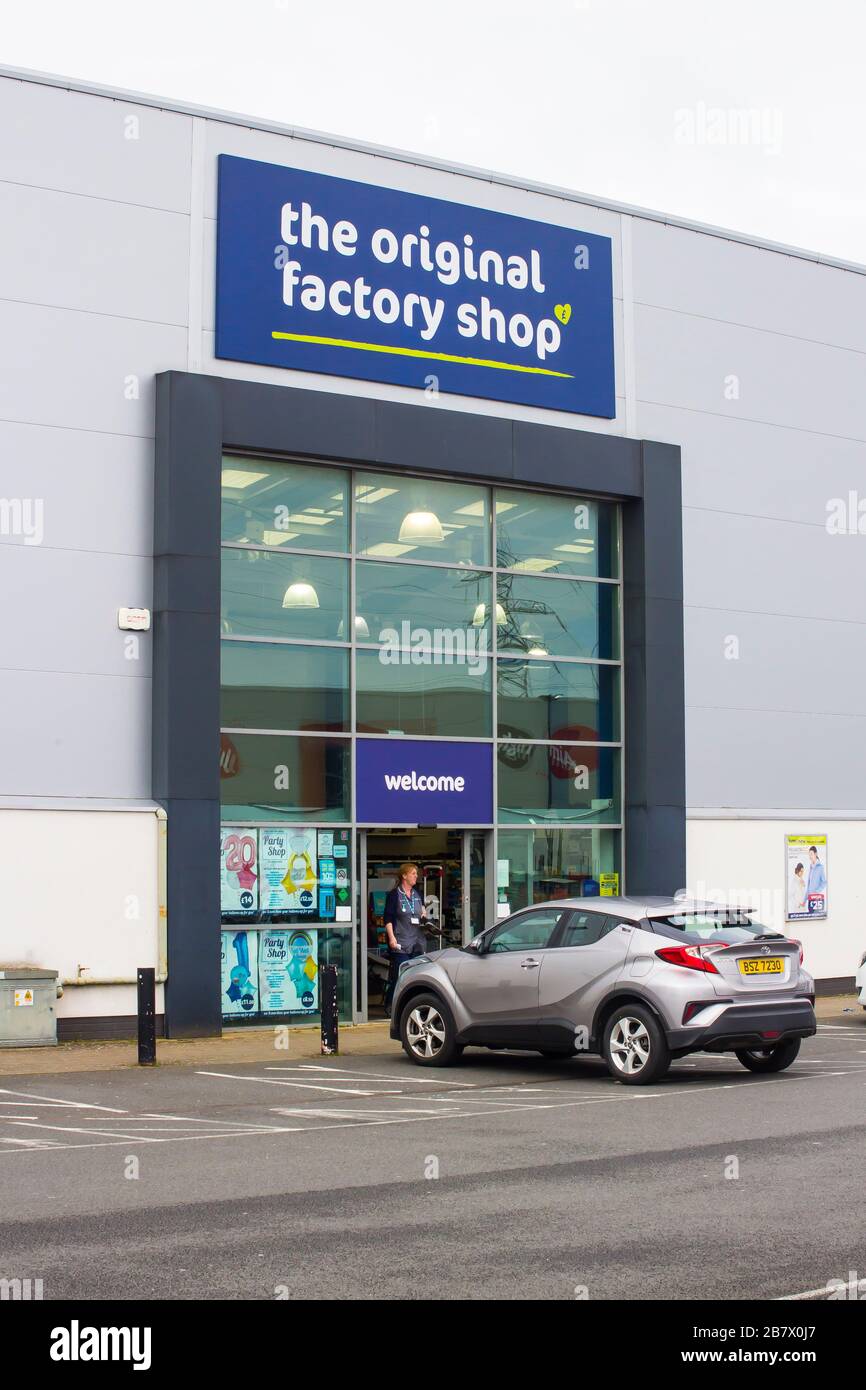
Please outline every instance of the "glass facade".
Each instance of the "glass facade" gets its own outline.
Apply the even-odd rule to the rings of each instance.
[[[492,819],[488,833],[473,831],[467,852],[469,905],[475,926],[526,904],[618,886],[621,861],[622,783],[621,558],[618,508],[608,501],[299,462],[226,455],[222,481],[221,724],[223,1007],[225,1018],[316,1021],[318,965],[331,960],[339,964],[344,1017],[358,1017],[361,994],[351,983],[364,963],[358,934],[359,892],[353,784],[356,741],[366,738],[478,741],[493,745]]]

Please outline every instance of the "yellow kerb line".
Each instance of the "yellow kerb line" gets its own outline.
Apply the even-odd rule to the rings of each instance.
[[[448,362],[479,366],[510,371],[548,375],[554,377],[573,379],[573,374],[566,373],[543,368],[429,351],[310,335],[297,334],[273,330],[272,339],[286,340],[347,348]]]

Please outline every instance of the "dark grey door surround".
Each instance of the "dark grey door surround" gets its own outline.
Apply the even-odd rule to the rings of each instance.
[[[153,704],[153,794],[168,812],[168,982],[166,986],[166,1033],[175,1037],[212,1033],[220,1030],[218,836],[220,819],[219,748],[220,468],[223,448],[295,455],[386,469],[441,473],[494,483],[535,485],[619,499],[624,515],[625,881],[631,893],[670,893],[685,884],[685,783],[680,450],[671,445],[443,409],[433,402],[406,405],[347,395],[171,371],[157,376]]]

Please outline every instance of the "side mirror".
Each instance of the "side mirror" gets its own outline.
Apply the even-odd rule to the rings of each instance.
[[[480,956],[485,954],[486,940],[485,935],[483,934],[472,939],[467,945],[465,949]]]

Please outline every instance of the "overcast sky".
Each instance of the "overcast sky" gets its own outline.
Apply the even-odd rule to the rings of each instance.
[[[0,62],[154,94],[411,150],[672,213],[859,262],[866,262],[866,4],[861,0],[724,0],[375,0],[77,0],[2,0]]]

